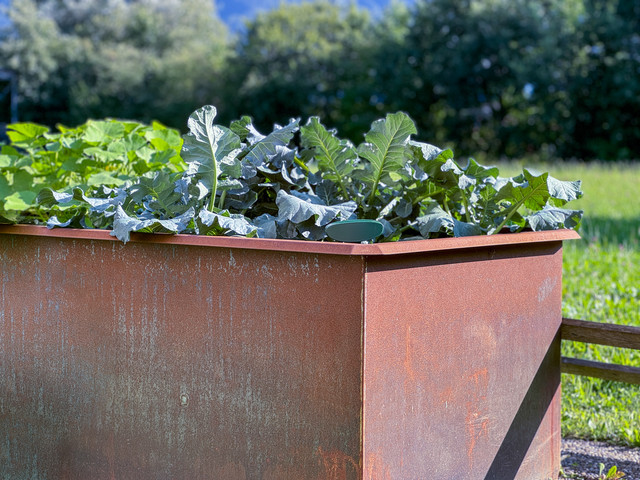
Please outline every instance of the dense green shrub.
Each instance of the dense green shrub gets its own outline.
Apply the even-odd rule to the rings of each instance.
[[[216,17],[211,0],[182,0],[176,1],[154,0],[136,1],[72,0],[12,0],[9,12],[12,28],[0,33],[0,64],[19,73],[19,119],[53,126],[59,123],[74,125],[83,123],[89,118],[115,117],[149,122],[156,119],[170,126],[182,125],[182,119],[201,104],[214,101],[224,59],[230,49],[226,26]]]
[[[318,115],[353,141],[359,142],[373,120],[388,111],[404,111],[415,119],[421,132],[438,144],[454,147],[459,154],[483,152],[489,155],[515,157],[533,153],[550,158],[615,159],[640,158],[640,0],[418,0],[409,7],[393,1],[382,16],[371,16],[366,10],[325,0],[281,4],[279,8],[258,15],[233,37],[228,35],[208,0],[104,2],[95,0],[79,3],[68,0],[13,0],[11,10],[12,28],[0,34],[0,62],[20,72],[20,111],[23,119],[51,125],[60,122],[77,125],[89,117],[135,118],[146,122],[156,118],[169,126],[183,128],[182,119],[200,104],[219,104],[227,122],[247,111],[254,113],[257,128],[266,129],[291,117]]]

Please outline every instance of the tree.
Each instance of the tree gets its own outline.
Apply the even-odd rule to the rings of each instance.
[[[537,147],[535,137],[522,136],[522,122],[536,113],[536,107],[528,101],[535,81],[531,75],[540,59],[540,46],[554,39],[554,29],[541,2],[525,0],[426,0],[416,4],[410,29],[405,46],[407,61],[413,68],[415,90],[406,101],[406,108],[420,125],[426,125],[435,130],[438,140],[450,139],[455,141],[456,152],[465,153],[483,151],[498,154],[511,150],[512,137],[517,138],[521,154]]]
[[[566,89],[570,102],[571,136],[561,153],[582,158],[597,158],[608,160],[640,158],[640,80],[638,74],[640,70],[640,0],[605,1],[601,0],[584,0],[584,9],[575,29],[575,41],[568,53],[572,62]]]
[[[20,75],[21,113],[22,119],[51,124],[59,122],[75,124],[84,122],[86,118],[110,116],[147,121],[157,119],[170,125],[182,127],[189,113],[202,104],[215,102],[220,72],[229,44],[226,29],[217,17],[210,0],[39,0],[14,0],[10,12],[13,30],[3,36],[0,48],[0,58]]]
[[[640,156],[640,81],[637,74],[640,67],[639,0],[422,0],[415,5],[405,43],[404,62],[413,65],[412,80],[403,80],[404,85],[414,85],[414,93],[401,90],[405,109],[416,119],[419,126],[433,131],[435,142],[442,144],[451,141],[458,153],[471,154],[481,152],[512,157],[533,153],[567,157],[592,158],[632,158]]]
[[[361,54],[370,41],[372,21],[366,11],[357,9],[354,5],[342,7],[324,0],[298,4],[283,4],[277,9],[260,14],[247,25],[246,34],[240,38],[236,54],[229,63],[228,96],[236,101],[227,110],[227,114],[238,115],[246,113],[255,117],[256,124],[262,128],[270,128],[274,122],[284,122],[290,117],[320,115],[324,121],[349,135],[360,128],[362,134],[373,117],[367,113],[371,111],[370,98],[363,85],[371,83],[368,60]]]

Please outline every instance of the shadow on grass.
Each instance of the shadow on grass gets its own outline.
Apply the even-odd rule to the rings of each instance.
[[[585,217],[580,228],[580,233],[584,241],[591,243],[598,243],[604,245],[619,245],[631,247],[638,247],[640,244],[640,218],[628,219],[618,219],[603,217]]]

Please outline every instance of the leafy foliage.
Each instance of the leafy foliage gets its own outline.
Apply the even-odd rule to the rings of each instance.
[[[78,0],[13,0],[9,11],[10,25],[0,29],[0,64],[19,73],[20,114],[24,119],[52,125],[59,121],[74,125],[90,117],[116,116],[120,118],[158,119],[170,126],[183,128],[183,118],[199,105],[212,101],[225,113],[223,124],[246,110],[255,114],[257,129],[266,131],[277,118],[319,116],[356,144],[381,112],[405,111],[413,118],[419,130],[436,144],[452,147],[459,154],[479,153],[515,158],[536,153],[543,158],[632,159],[640,157],[640,80],[637,74],[640,63],[639,0],[422,0],[414,2],[391,2],[383,15],[373,15],[351,2],[284,2],[276,9],[261,12],[233,37],[227,35],[210,0],[134,0],[128,1]]]
[[[367,10],[357,7],[355,3],[316,0],[309,2],[288,2],[275,9],[258,13],[254,20],[247,23],[246,29],[239,37],[235,55],[230,57],[225,73],[229,79],[226,83],[226,98],[231,99],[224,109],[228,114],[237,115],[248,111],[255,115],[256,127],[266,130],[277,119],[301,115],[305,117],[319,116],[334,125],[340,125],[341,132],[351,138],[361,134],[380,113],[370,106],[371,86],[375,81],[374,66],[369,60],[372,47],[376,39],[377,28]]]
[[[20,118],[50,125],[60,122],[75,125],[91,118],[109,116],[150,121],[153,117],[172,127],[172,122],[182,126],[183,120],[193,109],[217,96],[221,68],[230,46],[225,26],[217,17],[211,0],[133,0],[127,1],[83,0],[12,0],[8,13],[11,28],[0,28],[0,64],[18,73]]]
[[[108,121],[91,122],[80,128],[53,135],[35,125],[13,125],[10,135],[15,145],[6,149],[25,148],[27,155],[6,156],[7,184],[17,195],[5,198],[5,212],[11,207],[18,211],[12,218],[27,219],[35,193],[20,186],[33,182],[33,159],[54,154],[57,162],[46,179],[50,184],[37,196],[39,217],[31,215],[34,221],[46,219],[49,226],[71,226],[109,228],[120,240],[127,242],[131,232],[161,232],[289,238],[324,239],[327,224],[352,218],[375,219],[384,224],[383,240],[491,234],[504,230],[577,228],[582,212],[564,209],[564,204],[581,196],[580,183],[560,181],[546,174],[524,169],[523,173],[513,178],[501,178],[496,167],[484,167],[471,158],[464,166],[456,161],[452,152],[410,138],[417,132],[413,121],[401,111],[374,121],[363,142],[356,147],[326,129],[317,117],[311,118],[302,129],[294,119],[285,126],[276,125],[271,133],[263,135],[254,126],[251,117],[244,117],[227,127],[215,123],[217,111],[213,106],[203,106],[188,118],[189,133],[185,135],[181,151],[184,165],[176,150],[151,151],[149,144],[171,147],[172,132],[157,125],[148,128],[137,124]],[[31,162],[29,169],[18,169],[24,161]],[[299,132],[299,147],[294,143]],[[133,181],[131,174],[141,175]]]
[[[0,158],[0,219],[13,222],[23,222],[45,220],[49,217],[49,212],[42,209],[36,202],[36,195],[44,187],[56,190],[88,189],[102,187],[117,187],[134,181],[141,175],[155,171],[177,172],[184,170],[184,163],[180,156],[182,140],[178,132],[155,122],[150,126],[132,122],[122,122],[114,120],[90,121],[76,128],[61,127],[58,133],[50,132],[48,128],[39,125],[23,123],[9,125],[8,134],[12,145],[2,147]],[[49,204],[56,204],[66,197],[50,194],[46,199]]]

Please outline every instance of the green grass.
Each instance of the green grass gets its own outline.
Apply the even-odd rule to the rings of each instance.
[[[538,166],[534,168],[548,171],[555,177],[565,180],[583,180],[584,197],[568,206],[584,210],[585,214],[581,230],[582,240],[564,243],[563,315],[567,317],[603,322],[640,326],[640,164],[592,164],[566,163]],[[640,386],[563,374],[562,430],[564,436],[603,440],[613,443],[640,446]],[[563,342],[563,355],[573,357],[627,365],[640,366],[640,351],[588,345],[575,342]],[[505,175],[517,172],[515,165],[500,166]]]
[[[563,315],[573,318],[640,326],[640,253],[637,248],[620,247],[592,242],[588,245],[580,244],[565,247],[564,277],[563,284],[564,296]],[[563,375],[563,397],[562,428],[565,435],[603,440],[618,443],[640,446],[640,386],[568,375]],[[640,351],[588,345],[575,342],[563,342],[563,355],[573,357],[627,365],[640,366]]]

